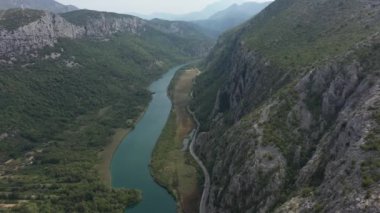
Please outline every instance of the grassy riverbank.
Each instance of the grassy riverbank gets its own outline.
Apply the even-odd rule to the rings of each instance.
[[[200,175],[196,163],[192,158],[188,151],[183,151],[183,141],[194,127],[194,123],[186,108],[190,100],[189,94],[192,87],[192,80],[195,78],[199,71],[195,69],[188,69],[177,74],[171,87],[170,93],[173,104],[173,108],[167,123],[153,152],[151,166],[152,174],[158,183],[167,188],[170,193],[175,197],[180,208],[180,212],[198,212],[199,202],[201,194],[200,183]]]

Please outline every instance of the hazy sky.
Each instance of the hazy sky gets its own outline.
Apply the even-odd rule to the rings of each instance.
[[[181,14],[189,12],[197,11],[203,9],[207,5],[211,3],[218,1],[216,0],[55,0],[64,4],[71,4],[83,9],[83,8],[97,10],[106,11],[110,11],[122,13],[132,12],[136,13],[145,14],[150,14],[156,12],[165,12],[177,14]],[[269,0],[246,0],[249,1],[263,2]]]

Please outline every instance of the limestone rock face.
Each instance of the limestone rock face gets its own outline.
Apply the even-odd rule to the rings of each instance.
[[[64,19],[62,16],[48,12],[44,12],[43,16],[36,21],[20,27],[14,30],[0,29],[0,58],[4,59],[8,59],[19,56],[29,54],[32,56],[37,56],[35,51],[47,46],[53,46],[60,38],[77,39],[85,37],[103,39],[118,32],[125,32],[138,33],[145,28],[146,22],[136,17],[120,18],[105,18],[103,14],[100,18],[93,19],[84,26],[79,26],[71,23]]]
[[[136,36],[142,36],[142,34],[157,33],[161,33],[182,39],[183,48],[183,52],[191,56],[203,56],[209,52],[212,42],[209,40],[202,41],[198,36],[203,36],[202,33],[197,31],[186,23],[169,22],[164,25],[158,21],[154,22],[150,22],[133,16],[82,10],[73,12],[69,14],[63,14],[63,16],[49,12],[44,12],[37,20],[15,29],[8,29],[0,26],[0,60],[7,62],[17,60],[18,56],[29,58],[38,56],[38,50],[48,46],[52,47],[60,38],[71,39],[80,39],[82,38],[95,39],[106,42],[109,38],[117,33],[130,33]],[[193,45],[184,44],[190,39],[199,40]]]
[[[378,212],[380,208],[380,186],[376,178],[379,173],[379,168],[373,165],[380,161],[380,155],[378,151],[362,148],[378,136],[380,127],[377,115],[380,108],[380,79],[378,62],[380,38],[378,34],[358,45],[353,50],[290,78],[290,74],[273,66],[256,52],[247,50],[243,44],[236,45],[229,56],[224,62],[226,72],[220,75],[227,76],[218,91],[215,103],[209,119],[211,124],[209,130],[200,134],[195,149],[208,166],[211,178],[211,185],[208,206],[209,212],[308,212],[316,210],[327,212]],[[369,174],[373,181],[366,185],[365,180]],[[368,163],[373,170],[369,171]]]
[[[84,28],[76,26],[68,22],[60,16],[58,15],[47,12],[45,12],[43,16],[36,21],[24,26],[22,26],[17,29],[9,31],[5,29],[0,29],[0,58],[9,58],[24,54],[31,53],[35,50],[40,49],[46,46],[52,46],[56,43],[59,38],[79,38],[85,35],[85,31]]]
[[[106,18],[103,13],[100,18],[96,18],[87,23],[85,27],[85,35],[89,37],[94,37],[103,38],[109,36],[118,32],[128,32],[132,33],[137,34],[145,30],[147,22],[141,19],[136,17],[114,18]]]

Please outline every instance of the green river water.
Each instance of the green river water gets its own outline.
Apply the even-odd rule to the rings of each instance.
[[[167,94],[167,89],[172,79],[177,71],[185,65],[182,65],[171,69],[158,80],[150,85],[149,90],[154,93],[151,101],[143,117],[136,125],[133,131],[131,131],[118,148],[114,154],[111,164],[112,186],[115,188],[123,188],[140,189],[143,193],[143,201],[133,207],[126,209],[127,213],[176,213],[176,203],[172,196],[163,188],[156,183],[150,174],[149,167],[152,152],[160,134],[166,123],[172,106],[172,104]]]

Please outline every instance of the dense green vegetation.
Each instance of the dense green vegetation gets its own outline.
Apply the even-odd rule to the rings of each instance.
[[[8,30],[13,30],[30,23],[35,21],[39,19],[44,13],[43,11],[35,10],[12,9],[11,9],[10,10],[0,11],[0,29],[4,28]]]
[[[244,40],[249,48],[258,50],[267,57],[277,64],[291,69],[300,68],[306,65],[310,65],[316,62],[348,51],[351,47],[379,29],[374,13],[367,14],[367,8],[362,7],[362,3],[358,0],[347,1],[343,0],[329,1],[313,1],[307,2],[301,1],[283,0],[269,6],[260,14],[248,24],[250,28],[245,27],[244,32]]]
[[[178,180],[176,176],[172,176],[174,171],[159,172],[165,167],[173,167],[166,162],[167,154],[174,149],[177,149],[179,144],[176,141],[176,118],[175,113],[171,112],[170,116],[161,134],[157,144],[152,154],[151,172],[152,174],[160,184],[168,188],[170,193],[178,200],[178,196],[175,190],[178,186]],[[175,164],[175,161],[171,161],[171,163]]]
[[[178,131],[176,119],[176,112],[171,112],[170,116],[156,146],[154,151],[152,154],[152,161],[151,168],[152,174],[161,185],[167,188],[170,193],[176,198],[177,202],[181,203],[181,196],[192,194],[197,188],[199,182],[201,182],[201,177],[199,172],[197,169],[197,165],[188,152],[182,151],[183,146],[181,138],[178,138]],[[165,170],[165,172],[161,171]]]
[[[112,42],[80,41],[70,41],[66,40],[59,43],[54,50],[44,50],[47,52],[64,50],[59,61],[49,60],[38,61],[33,65],[25,67],[20,66],[16,69],[12,66],[5,68],[1,77],[2,107],[0,115],[2,122],[0,127],[1,132],[14,131],[18,132],[20,136],[30,142],[29,144],[45,142],[53,135],[61,130],[67,122],[89,111],[98,109],[112,105],[111,113],[127,113],[129,118],[135,117],[141,110],[141,104],[149,101],[149,95],[145,88],[150,80],[157,77],[174,62],[183,60],[184,58],[177,57],[159,47],[144,41],[137,37],[120,35],[115,37]],[[123,117],[119,117],[118,122],[113,119],[102,121],[119,127],[123,121]],[[153,64],[159,59],[155,55],[161,55],[162,67]],[[13,146],[12,151],[3,148],[7,153],[18,152]],[[73,67],[67,66],[70,62],[74,63]],[[173,62],[168,62],[170,57]],[[23,142],[24,146],[28,143]]]
[[[195,90],[194,88],[195,100],[192,102],[191,107],[193,109],[201,123],[201,128],[200,126],[201,131],[207,131],[210,127],[210,121],[208,120],[211,115],[215,101],[216,101],[216,95],[219,88],[218,86],[225,78],[221,76],[217,78],[212,78],[215,76],[206,75],[202,75],[197,79],[196,88]]]
[[[362,186],[364,187],[368,187],[375,183],[379,182],[380,180],[380,157],[370,157],[361,163],[362,181]],[[380,111],[375,109],[374,113],[374,117],[376,122],[376,126],[374,130],[371,132],[369,134],[366,138],[366,143],[361,146],[362,149],[368,152],[375,152],[379,153],[380,151]]]
[[[150,28],[143,35],[119,33],[109,37],[109,42],[89,39],[73,40],[62,39],[53,47],[40,50],[38,59],[29,60],[21,58],[14,65],[2,65],[0,80],[0,156],[1,167],[0,196],[0,203],[18,203],[22,200],[27,201],[18,207],[20,212],[120,212],[140,199],[139,191],[122,189],[112,189],[101,182],[96,166],[100,161],[98,154],[111,140],[115,129],[131,127],[131,120],[135,120],[141,113],[150,99],[150,94],[146,88],[150,83],[170,67],[188,60],[197,54],[190,52],[194,41],[184,36],[170,34]],[[58,58],[45,57],[54,53]],[[87,12],[91,15],[97,12]]]
[[[73,11],[61,14],[66,20],[76,25],[81,26],[85,26],[90,23],[94,20],[104,18],[130,18],[133,16],[122,14],[120,14],[108,12],[101,12],[89,10],[75,10],[77,11]]]
[[[199,204],[200,194],[201,173],[200,169],[188,151],[183,150],[184,145],[183,141],[193,129],[194,125],[191,116],[187,111],[187,107],[190,100],[189,92],[192,86],[192,79],[195,77],[197,70],[191,72],[182,70],[176,74],[169,87],[170,96],[174,105],[167,122],[161,134],[152,154],[151,163],[151,172],[156,181],[167,189],[175,198],[180,208],[180,212],[197,212]]]
[[[231,63],[230,55],[234,50],[235,43],[231,42],[227,42],[231,39],[231,33],[227,33],[220,37],[219,41],[205,61],[200,65],[200,69],[203,73],[194,80],[196,85],[193,89],[193,95],[194,97],[190,104],[192,111],[194,111],[200,123],[200,131],[207,131],[210,127],[210,117],[217,97],[217,93],[221,85],[225,82],[228,77],[227,73]]]

